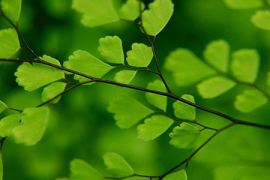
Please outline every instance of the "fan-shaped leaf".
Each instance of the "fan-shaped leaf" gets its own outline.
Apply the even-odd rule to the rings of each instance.
[[[9,135],[13,128],[19,125],[20,124],[20,120],[21,116],[20,114],[14,114],[12,115],[6,116],[5,118],[1,119],[0,124],[0,135],[3,137],[9,136]]]
[[[55,81],[65,78],[65,75],[63,71],[46,65],[35,63],[33,65],[29,63],[24,63],[17,69],[17,71],[14,75],[17,76],[16,82],[17,81],[19,85],[24,87],[24,89],[28,91],[32,91]],[[50,63],[60,66],[60,65],[59,61],[49,56],[44,55],[41,59]]]
[[[236,9],[250,9],[255,8],[262,7],[264,4],[263,0],[224,0],[225,3],[228,7]]]
[[[8,107],[5,103],[0,100],[0,115],[5,109],[9,108]]]
[[[233,56],[231,66],[231,70],[234,77],[240,81],[247,83],[252,83],[256,80],[259,68],[259,63],[260,65],[259,59],[259,55],[257,51],[252,49],[244,49],[234,52],[232,56]]]
[[[158,137],[162,134],[172,125],[174,121],[171,119],[165,116],[161,115],[154,115],[150,118],[145,119],[145,123],[138,126],[138,137],[144,140],[149,141],[147,140],[152,140]]]
[[[88,27],[94,27],[107,24],[113,22],[118,21],[119,19],[116,11],[113,4],[112,0],[73,0],[72,8],[79,12],[84,14],[83,15],[82,20],[81,19],[82,24]]]
[[[180,101],[177,101],[173,103],[174,113],[177,118],[188,120],[195,120],[196,114],[195,107],[189,105]],[[191,95],[186,94],[182,96],[182,98],[189,101],[193,103],[195,103],[194,97]]]
[[[105,38],[101,38],[99,41],[100,45],[98,49],[100,53],[106,62],[120,64],[124,64],[124,55],[123,50],[122,43],[121,39],[117,36],[106,36]]]
[[[176,172],[171,173],[164,177],[164,180],[188,180],[186,172],[186,170],[184,169],[181,170]]]
[[[251,90],[246,90],[241,94],[237,95],[236,100],[234,103],[235,107],[240,111],[244,113],[247,113],[252,111],[262,106],[268,102],[268,99],[259,91],[255,89]]]
[[[170,140],[170,144],[178,148],[191,148],[197,140],[199,138],[200,134],[200,133],[199,129],[192,125],[184,122],[180,126],[176,126],[170,134],[169,134],[172,139]]]
[[[1,8],[5,15],[9,20],[16,25],[17,21],[18,22],[21,11],[21,8],[22,0],[2,0],[1,4]]]
[[[66,83],[60,82],[56,82],[54,83],[53,83],[44,88],[42,94],[41,93],[42,99],[42,101],[45,102],[53,98],[64,91],[66,86]],[[52,101],[52,103],[56,103],[60,100],[61,96],[58,97]]]
[[[174,6],[171,0],[155,0],[154,2],[149,4],[149,10],[145,10],[142,14],[142,18],[143,24],[148,35],[156,36],[167,24],[170,19],[172,15],[174,10]]]
[[[217,69],[222,72],[227,72],[228,70],[228,65],[230,53],[230,47],[228,43],[224,40],[216,40],[218,41],[214,41],[207,45],[207,46],[204,52],[204,56],[206,61],[210,64]]]
[[[127,2],[123,4],[121,8],[118,13],[120,18],[126,20],[133,21],[139,17],[140,13],[140,4],[139,0],[127,0]],[[141,5],[141,9],[142,11],[145,7],[144,3],[142,1]]]
[[[210,78],[201,82],[201,83],[197,85],[197,89],[199,93],[202,97],[206,99],[210,99],[218,96],[226,92],[232,88],[236,85],[236,82],[227,78],[220,76],[216,76],[211,78]]]
[[[262,11],[257,11],[256,14],[253,15],[251,19],[251,21],[256,27],[266,30],[270,30],[270,11],[266,10]]]
[[[121,71],[120,71],[116,74],[114,79],[115,79],[116,82],[119,82],[125,84],[129,84],[134,78],[137,72],[138,71],[130,70],[123,70]]]
[[[114,98],[110,103],[109,108],[108,106],[108,111],[115,114],[114,117],[116,121],[117,126],[123,129],[126,129],[131,127],[141,120],[142,119],[154,112],[152,110],[146,107],[136,100],[124,94],[121,94]]]
[[[149,47],[142,43],[138,44],[139,43],[133,43],[132,46],[132,50],[128,51],[127,54],[127,61],[129,65],[137,67],[147,67],[150,63],[153,57],[153,53],[151,47]]]
[[[5,29],[0,31],[0,58],[9,58],[15,54],[20,48],[20,44],[18,36],[16,31],[15,30],[10,28],[11,29]]]
[[[129,176],[134,174],[134,172],[132,168],[126,161],[124,158],[117,154],[112,152],[109,152],[103,155],[104,162],[107,167],[107,170],[111,173],[113,177],[118,178]]]
[[[177,49],[169,54],[169,55],[166,59],[165,65],[165,69],[172,72],[176,85],[181,86],[188,86],[208,77],[213,75],[217,72],[203,62],[198,58],[190,51],[186,49]]]
[[[39,107],[41,108],[28,108],[24,110],[21,116],[21,121],[20,125],[13,128],[12,133],[11,131],[12,134],[15,138],[16,143],[24,143],[27,145],[34,145],[39,141],[40,141],[45,132],[48,120],[49,112],[48,108],[44,107]]]

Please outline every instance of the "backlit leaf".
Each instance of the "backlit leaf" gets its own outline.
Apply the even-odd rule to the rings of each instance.
[[[169,174],[162,179],[166,180],[188,180],[187,176],[186,171],[187,170],[183,169],[182,170],[175,172]]]
[[[176,126],[170,134],[169,134],[172,139],[170,140],[170,144],[178,148],[191,148],[197,140],[199,138],[200,134],[200,133],[199,129],[192,125],[188,123],[183,122],[180,126]]]
[[[262,11],[257,11],[256,14],[253,15],[251,19],[251,21],[256,27],[266,30],[270,30],[270,11],[266,10]]]
[[[106,62],[110,63],[123,64],[124,64],[124,55],[123,50],[122,43],[121,39],[117,36],[106,36],[105,38],[101,38],[99,41],[100,45],[98,49],[100,53]]]
[[[236,100],[234,103],[235,107],[240,111],[244,113],[247,113],[252,111],[264,105],[268,102],[268,99],[259,91],[255,89],[251,90],[246,90],[241,94],[237,95]]]
[[[21,11],[21,8],[22,0],[2,0],[1,4],[1,8],[5,15],[10,20],[16,25],[17,21],[18,22]]]
[[[132,70],[121,70],[123,71],[119,71],[118,74],[117,72],[114,78],[116,82],[122,83],[125,84],[129,84],[134,78],[137,72],[138,71]]]
[[[202,80],[215,74],[217,72],[211,68],[198,58],[190,51],[186,49],[182,49],[180,48],[170,53],[168,57],[166,59],[165,65],[165,69],[172,72],[173,73],[173,77],[177,86],[188,86],[198,82]]]
[[[32,91],[51,83],[61,79],[65,78],[65,75],[63,71],[52,67],[38,63],[33,63],[33,65],[29,63],[26,62],[21,65],[20,65],[15,74],[17,77],[16,81],[17,81],[19,85],[24,87],[24,89],[28,91]],[[61,66],[58,60],[55,59],[49,56],[44,55],[41,59],[48,62],[56,65]]]
[[[146,93],[146,98],[149,103],[160,109],[164,111],[166,111],[167,103],[167,97],[151,93]],[[156,80],[153,82],[148,83],[147,88],[148,89],[154,90],[162,92],[167,92],[166,88],[162,81],[160,80]]]
[[[42,97],[42,101],[45,102],[53,98],[57,95],[61,93],[65,90],[66,84],[67,83],[60,82],[57,82],[53,83],[44,88],[41,95]],[[57,103],[60,100],[61,96],[57,97],[54,101],[53,99],[53,103]]]
[[[9,108],[8,107],[5,103],[0,100],[0,115],[5,109]]]
[[[143,24],[148,35],[156,36],[167,24],[170,19],[172,15],[174,10],[174,6],[171,0],[155,0],[154,2],[149,4],[149,9],[145,10],[142,14],[142,18]]]
[[[146,44],[140,43],[133,43],[132,46],[132,50],[128,51],[127,54],[127,61],[129,65],[137,67],[147,67],[150,63],[153,57],[153,55],[152,48],[145,45]]]
[[[20,44],[18,36],[16,31],[17,30],[9,28],[11,29],[5,29],[0,31],[0,58],[9,58],[13,56],[20,48]]]
[[[1,118],[0,125],[0,135],[3,137],[9,136],[9,135],[13,128],[19,125],[20,124],[20,120],[21,116],[20,114],[15,114],[7,116],[2,119]]]
[[[196,115],[196,111],[195,107],[189,105],[180,101],[177,101],[173,103],[174,113],[176,117],[180,119],[191,120],[195,120]],[[182,96],[182,98],[189,101],[193,103],[195,103],[194,97],[191,95],[186,94]]]
[[[262,0],[224,0],[225,3],[228,7],[236,9],[249,9],[261,7],[264,5],[264,1]]]
[[[108,109],[108,111],[115,114],[114,117],[116,121],[117,126],[123,129],[126,129],[131,127],[147,116],[154,112],[136,100],[124,94],[121,94],[114,98],[110,103]]]
[[[117,154],[112,152],[109,152],[105,154],[104,153],[103,158],[104,162],[107,167],[107,169],[113,177],[118,178],[119,178],[132,175],[134,174],[134,172],[132,168],[126,161],[124,158]]]
[[[16,144],[17,143],[23,143],[30,146],[30,145],[34,145],[39,141],[40,141],[43,136],[45,132],[48,120],[49,112],[48,108],[44,107],[40,107],[40,108],[25,108],[21,116],[21,121],[20,125],[15,127],[12,131],[11,133],[15,139]]]
[[[217,76],[213,77],[203,81],[197,85],[197,89],[199,93],[202,97],[206,99],[210,99],[218,96],[226,92],[235,86],[236,84],[237,83],[232,80],[221,76]]]
[[[204,52],[204,57],[207,62],[211,65],[217,69],[222,72],[227,72],[228,70],[228,65],[230,53],[230,47],[228,43],[224,40],[216,40],[218,41],[214,41],[207,45],[207,46]]]
[[[83,15],[82,20],[81,19],[82,24],[88,27],[94,27],[107,24],[113,22],[117,21],[120,19],[119,18],[113,4],[112,0],[73,0],[72,8],[79,12],[84,14]]]
[[[259,68],[260,60],[259,55],[257,51],[253,49],[243,49],[233,53],[232,58],[231,69],[233,76],[237,79],[242,82],[248,83],[252,83],[256,80]]]
[[[161,115],[154,115],[150,118],[147,118],[144,123],[145,124],[142,124],[137,127],[138,133],[138,138],[140,138],[147,141],[150,140],[152,140],[158,137],[162,134],[172,125],[174,121],[171,119],[165,116]]]
[[[140,5],[139,0],[127,0],[127,2],[123,4],[121,8],[118,13],[120,18],[126,20],[133,21],[139,17],[140,13]],[[141,3],[141,9],[143,10],[145,6],[144,3]]]

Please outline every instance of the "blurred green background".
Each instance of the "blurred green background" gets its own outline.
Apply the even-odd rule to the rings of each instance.
[[[180,150],[169,145],[169,131],[154,141],[146,142],[137,138],[136,127],[126,130],[121,130],[115,125],[113,117],[106,109],[110,100],[119,93],[124,92],[145,103],[144,93],[110,85],[97,83],[92,86],[80,87],[64,95],[61,101],[56,105],[52,105],[49,124],[44,137],[36,146],[30,147],[14,143],[10,137],[6,140],[3,149],[4,173],[4,180],[50,180],[69,175],[69,162],[75,158],[84,159],[102,172],[106,173],[102,160],[102,155],[107,152],[115,152],[123,156],[134,168],[137,174],[154,175],[160,175],[178,164],[194,150]],[[222,0],[193,0],[183,1],[173,0],[175,7],[174,15],[167,26],[158,36],[156,40],[156,52],[161,66],[169,52],[179,47],[187,48],[193,51],[198,57],[202,58],[202,53],[206,45],[212,40],[225,39],[231,44],[231,50],[233,51],[243,48],[254,48],[258,50],[261,56],[261,63],[260,72],[257,84],[263,88],[267,70],[270,70],[270,32],[257,29],[250,23],[250,17],[256,10],[232,10],[226,7]],[[85,50],[98,57],[100,56],[97,50],[99,38],[109,35],[117,35],[122,39],[125,51],[129,50],[133,42],[140,42],[147,43],[146,38],[135,25],[123,22],[116,23],[92,29],[83,26],[80,22],[81,15],[71,9],[72,0],[24,0],[19,25],[20,29],[30,46],[39,55],[47,54],[58,59],[63,62],[77,49]],[[267,180],[270,174],[270,131],[261,129],[242,126],[235,126],[219,135],[197,154],[191,161],[187,171],[189,180],[211,180],[250,179]],[[243,119],[247,121],[270,125],[269,119],[270,115],[269,104],[249,114],[243,114],[235,110],[233,106],[235,95],[248,87],[239,86],[219,97],[212,100],[203,100],[198,94],[194,86],[186,88],[176,87],[169,73],[163,70],[164,75],[174,93],[180,96],[186,93],[194,95],[196,99],[196,103],[225,113],[236,118]],[[21,109],[35,106],[41,103],[40,90],[28,93],[16,84],[14,73],[19,64],[13,63],[3,63],[0,67],[0,99],[7,103],[10,107]],[[227,121],[213,115],[197,110],[199,121],[218,128]],[[157,76],[144,72],[140,72],[132,84],[145,88],[148,82],[155,80]],[[31,53],[21,52],[19,56],[25,59],[32,59]],[[0,29],[11,27],[4,20],[0,18]],[[203,132],[202,140],[209,136],[212,132]],[[104,77],[111,80],[116,70]],[[121,4],[122,0],[114,0],[116,8]],[[6,111],[0,118],[12,112]],[[155,69],[153,62],[151,68]],[[170,105],[174,100],[169,100]],[[171,107],[168,112],[172,112]]]

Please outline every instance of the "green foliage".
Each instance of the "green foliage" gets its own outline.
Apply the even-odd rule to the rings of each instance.
[[[129,176],[134,174],[134,172],[132,168],[126,161],[124,158],[117,154],[112,152],[109,152],[103,155],[104,162],[107,167],[107,169],[113,177],[118,178]]]
[[[231,8],[238,9],[248,9],[262,7],[264,4],[263,0],[224,0],[225,4]]]
[[[16,24],[18,21],[20,16],[21,10],[21,8],[22,0],[2,0],[1,3],[1,8],[3,12],[8,19],[12,21],[12,23]]]
[[[270,72],[268,72],[266,84],[266,86],[270,86]]]
[[[6,116],[5,118],[1,119],[0,124],[0,133],[1,137],[5,137],[9,136],[12,131],[14,127],[18,126],[20,123],[21,115],[19,114],[14,114],[12,115]]]
[[[153,57],[153,53],[151,47],[149,47],[142,43],[133,43],[132,46],[132,50],[128,51],[127,54],[127,59],[126,59],[129,65],[137,67],[147,67],[150,63]]]
[[[2,150],[0,152],[0,180],[3,180],[3,163]]]
[[[15,54],[20,48],[20,44],[16,30],[9,28],[11,29],[5,29],[0,31],[0,58],[9,58]]]
[[[257,27],[261,29],[268,30],[270,30],[270,12],[267,10],[263,10],[265,11],[258,11],[252,16],[251,20],[253,24]]]
[[[45,102],[53,98],[64,91],[66,86],[66,83],[60,82],[57,82],[53,83],[44,88],[41,95],[42,97],[42,101]],[[53,102],[53,103],[57,103],[61,98],[61,96],[57,97]]]
[[[123,71],[119,71],[118,74],[117,72],[114,78],[115,81],[121,83],[125,84],[129,84],[134,78],[136,75],[137,71],[133,70],[121,70]]]
[[[188,180],[187,176],[186,171],[187,170],[183,169],[182,170],[172,173],[168,175],[163,179],[165,180]]]
[[[140,13],[140,7],[139,0],[127,0],[126,3],[124,3],[118,13],[120,18],[126,20],[133,21],[139,17]],[[144,3],[142,3],[141,5],[141,9],[142,11],[145,7]]]
[[[180,101],[177,101],[173,103],[174,113],[176,117],[180,119],[191,120],[195,120],[196,114],[195,107],[189,105]],[[191,95],[186,94],[182,96],[182,98],[193,103],[195,103],[194,97]]]
[[[9,107],[5,104],[5,103],[0,100],[0,114],[7,108]]]

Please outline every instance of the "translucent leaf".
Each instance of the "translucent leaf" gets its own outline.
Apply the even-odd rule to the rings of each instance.
[[[94,27],[107,24],[113,22],[118,21],[119,19],[116,11],[113,4],[112,0],[73,0],[72,8],[79,12],[84,14],[83,15],[82,20],[81,19],[82,24],[88,27]]]
[[[207,62],[211,65],[217,69],[222,72],[227,72],[228,70],[228,65],[230,53],[230,47],[228,43],[224,40],[216,40],[218,41],[214,41],[207,45],[207,46],[204,52],[204,57]]]
[[[108,109],[108,111],[115,114],[114,118],[116,121],[117,126],[123,129],[126,129],[131,127],[137,123],[142,119],[154,112],[136,100],[124,94],[121,94],[114,98],[110,103]]]
[[[25,108],[21,116],[21,121],[20,125],[14,128],[13,129],[11,133],[15,139],[16,143],[24,143],[27,145],[34,145],[39,141],[40,141],[43,136],[45,132],[48,120],[49,112],[48,108],[44,107],[40,107],[40,108]]]
[[[154,115],[150,118],[147,118],[144,123],[145,124],[142,124],[137,127],[138,133],[138,138],[140,138],[147,141],[150,140],[152,140],[158,137],[162,134],[172,125],[174,121],[171,119],[165,116],[161,115]]]
[[[18,36],[16,31],[14,30],[16,29],[5,29],[0,31],[0,58],[9,58],[13,56],[20,48],[20,44]]]
[[[2,0],[1,4],[1,8],[2,10],[9,20],[10,20],[16,25],[17,21],[18,22],[21,11],[21,8],[22,0]]]
[[[0,115],[5,109],[9,108],[8,107],[5,103],[0,100]]]
[[[195,107],[189,105],[180,101],[177,101],[173,103],[174,113],[176,117],[180,119],[191,120],[195,120],[196,115],[196,111]],[[194,97],[191,95],[186,94],[182,96],[182,98],[189,101],[193,103],[195,103]]]
[[[235,108],[244,113],[247,113],[252,111],[264,105],[268,102],[268,99],[259,91],[255,89],[251,90],[245,90],[243,93],[236,96],[236,101],[234,102]]]
[[[186,49],[182,49],[180,48],[170,53],[168,57],[166,59],[165,65],[165,69],[172,72],[173,73],[173,77],[177,86],[188,86],[200,81],[210,76],[214,75],[217,72],[211,68],[198,58],[190,51]]]
[[[146,44],[140,43],[133,43],[132,46],[132,50],[128,51],[127,54],[127,61],[129,65],[137,67],[147,67],[150,63],[153,57],[153,55],[152,48],[145,45]]]
[[[86,162],[82,160],[78,159],[74,159],[71,163],[70,166],[71,176],[70,180],[102,180],[102,174],[99,172],[89,164]]]
[[[138,71],[130,70],[121,70],[123,71],[119,71],[118,74],[117,72],[114,78],[115,81],[121,83],[125,84],[129,84],[134,78],[137,72]]]
[[[201,82],[201,83],[197,85],[197,89],[199,93],[203,98],[208,99],[214,98],[226,92],[232,88],[236,85],[236,82],[227,78],[220,76],[217,76],[210,78]]]
[[[188,180],[187,176],[186,171],[187,170],[183,169],[182,170],[175,172],[169,174],[162,179],[164,180]]]
[[[270,11],[266,10],[262,11],[261,9],[261,11],[257,11],[256,14],[253,15],[251,19],[251,21],[256,27],[266,30],[270,30]]]
[[[16,81],[17,81],[19,85],[24,87],[24,89],[28,91],[32,91],[51,83],[61,79],[65,78],[65,76],[64,71],[45,65],[37,63],[32,64],[28,63],[22,63],[24,64],[20,65],[15,74],[17,77]],[[56,65],[61,66],[58,60],[55,59],[49,56],[44,55],[41,59],[48,62]]]
[[[42,101],[45,102],[53,98],[64,91],[66,86],[66,83],[60,82],[57,82],[53,83],[44,88],[41,95],[42,97]],[[56,103],[60,100],[61,96],[57,97],[54,101],[53,99],[53,103]]]
[[[172,139],[170,140],[170,144],[178,148],[191,148],[197,140],[199,138],[200,134],[200,133],[199,129],[192,125],[184,122],[180,126],[176,126],[170,134],[169,134]]]
[[[122,43],[121,39],[117,36],[106,36],[105,38],[101,38],[99,41],[100,45],[98,49],[100,53],[106,62],[120,64],[124,64],[124,55],[123,50]]]
[[[103,158],[104,162],[107,167],[107,170],[111,173],[113,177],[118,178],[129,176],[134,174],[134,172],[132,168],[126,161],[124,158],[117,154],[112,152],[109,152],[105,154],[104,153]]]
[[[154,2],[149,4],[149,10],[145,10],[142,14],[142,18],[143,24],[148,35],[156,36],[167,24],[170,19],[172,15],[174,10],[174,6],[171,0],[155,0]]]
[[[20,114],[14,114],[12,115],[6,116],[5,118],[1,119],[0,124],[0,135],[3,137],[9,136],[9,135],[14,127],[18,126],[20,124],[20,120],[21,116]]]
[[[140,7],[139,0],[127,0],[127,2],[123,4],[121,8],[118,13],[120,18],[126,20],[133,21],[139,17],[140,13]],[[141,3],[141,9],[143,10],[145,7],[144,3]]]
[[[74,52],[73,55],[69,56],[69,61],[66,61],[64,64],[65,67],[79,72],[84,74],[98,78],[100,78],[112,69],[112,67],[98,59],[86,51],[78,50]],[[78,75],[75,75],[74,77],[75,79],[80,81],[81,82],[89,81],[89,79],[83,77]]]
[[[225,4],[229,7],[235,9],[249,9],[261,7],[264,5],[264,1],[262,0],[224,0]]]
[[[162,111],[166,111],[167,103],[167,97],[151,93],[146,93],[146,98],[148,102],[158,108],[164,110]],[[161,80],[156,80],[153,82],[148,83],[147,88],[148,89],[154,90],[162,92],[167,92],[166,88],[165,86]]]

